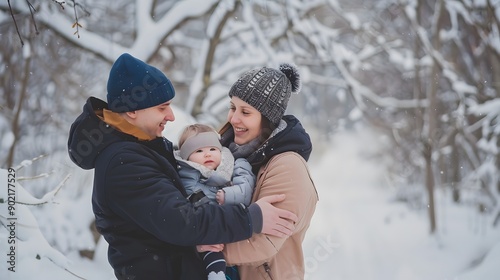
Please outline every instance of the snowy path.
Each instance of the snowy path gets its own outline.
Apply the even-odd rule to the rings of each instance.
[[[493,244],[500,241],[500,230],[490,230],[479,234],[471,229],[470,210],[448,205],[442,201],[438,206],[438,224],[443,229],[434,236],[429,236],[426,212],[410,211],[403,203],[390,203],[391,194],[379,165],[361,157],[370,149],[377,148],[361,142],[357,139],[370,139],[370,136],[338,135],[332,147],[317,164],[311,164],[311,171],[320,196],[320,200],[305,242],[306,279],[351,280],[463,280],[458,276],[471,266],[472,261],[484,255]]]
[[[383,279],[375,276],[387,274],[383,270],[391,266],[389,262],[392,257],[388,257],[384,249],[384,243],[380,238],[379,234],[374,232],[386,220],[384,213],[385,197],[373,187],[381,184],[380,172],[373,167],[371,162],[360,160],[358,142],[348,136],[343,136],[332,143],[339,145],[326,155],[318,166],[310,166],[320,195],[320,201],[305,244],[307,275],[309,279],[330,279],[334,280],[361,279]]]

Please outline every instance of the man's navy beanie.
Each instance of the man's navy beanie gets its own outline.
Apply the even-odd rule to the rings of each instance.
[[[107,96],[108,106],[111,111],[120,113],[133,111],[152,107],[166,102],[170,100],[175,96],[175,92],[171,82],[161,71],[154,67],[143,62],[127,53],[124,53],[116,60],[111,69],[107,85]]]

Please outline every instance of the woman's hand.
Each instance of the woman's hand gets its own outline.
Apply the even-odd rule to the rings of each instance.
[[[196,247],[197,251],[201,253],[201,252],[205,252],[209,251],[214,252],[219,252],[223,250],[224,246],[224,244],[215,244],[213,245],[197,245]]]

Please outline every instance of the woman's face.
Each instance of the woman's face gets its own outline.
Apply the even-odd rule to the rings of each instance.
[[[261,124],[262,116],[260,112],[250,105],[234,95],[231,99],[230,104],[227,120],[232,126],[235,134],[234,141],[236,144],[241,145],[248,143],[252,140],[260,136],[262,131]]]

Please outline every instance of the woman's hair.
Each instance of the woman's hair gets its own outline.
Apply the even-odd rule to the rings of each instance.
[[[261,114],[261,125],[260,123],[261,129],[261,134],[260,138],[262,139],[262,142],[269,138],[269,137],[276,127],[268,118]]]
[[[203,132],[214,132],[218,133],[213,128],[207,125],[201,124],[191,124],[193,125],[188,125],[182,132],[179,138],[178,143],[178,147],[181,148],[185,141],[189,138]]]

